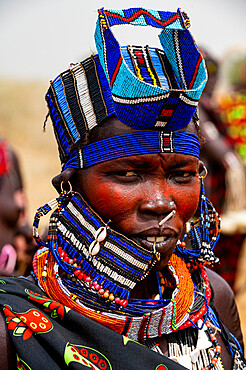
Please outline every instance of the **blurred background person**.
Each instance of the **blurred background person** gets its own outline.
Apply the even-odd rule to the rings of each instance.
[[[26,213],[26,206],[27,204],[23,186],[21,173],[17,155],[4,139],[0,138],[0,271],[2,275],[28,275],[30,271],[32,257],[35,250],[35,244],[32,237],[32,231],[28,223]]]
[[[235,149],[235,142],[228,129],[228,125],[222,117],[221,110],[221,106],[215,96],[215,91],[219,77],[219,63],[208,51],[203,49],[202,51],[206,61],[209,77],[200,102],[200,108],[199,113],[201,130],[206,142],[201,152],[201,157],[208,169],[208,175],[205,180],[206,193],[222,217],[222,231],[220,239],[216,246],[216,253],[220,260],[220,264],[213,268],[217,272],[234,288],[239,256],[245,239],[246,226],[239,215],[246,209],[246,194],[245,167],[242,160]]]
[[[229,66],[227,66],[227,71],[229,88],[228,91],[220,96],[219,103],[219,110],[220,118],[227,128],[229,135],[233,141],[237,154],[241,159],[245,166],[246,164],[246,54],[240,54],[235,57],[235,60],[231,61],[229,60]]]

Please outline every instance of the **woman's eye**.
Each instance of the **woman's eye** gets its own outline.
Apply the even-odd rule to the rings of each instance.
[[[136,176],[137,174],[135,172],[131,171],[126,171],[125,174],[126,177]]]
[[[177,171],[179,172],[175,172],[172,176],[174,178],[178,181],[187,181],[192,179],[195,175],[195,173],[186,171]]]
[[[137,176],[137,173],[133,171],[118,171],[120,172],[116,172],[115,175],[123,177],[130,177]]]
[[[110,173],[110,176],[113,180],[113,177],[116,181],[125,182],[132,182],[137,180],[140,179],[141,176],[137,172],[128,170],[130,171],[115,171]]]

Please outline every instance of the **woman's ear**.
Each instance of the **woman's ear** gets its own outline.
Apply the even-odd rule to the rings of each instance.
[[[204,163],[202,162],[204,161],[199,160],[199,177],[201,178],[205,178],[207,176],[208,172],[208,171]]]
[[[52,179],[52,183],[55,188],[59,194],[61,191],[61,185],[62,181],[64,183],[68,182],[71,178],[77,171],[77,169],[73,168],[66,168],[66,169]]]

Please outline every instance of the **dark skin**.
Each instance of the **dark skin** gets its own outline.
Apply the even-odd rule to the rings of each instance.
[[[165,267],[174,251],[177,241],[182,235],[185,223],[193,216],[198,206],[200,190],[199,174],[203,168],[203,164],[196,158],[190,155],[174,154],[155,154],[126,157],[98,164],[86,169],[78,171],[71,178],[73,189],[81,194],[98,214],[107,222],[111,219],[110,226],[139,243],[145,248],[153,251],[153,243],[147,241],[146,237],[153,236],[158,237],[163,236],[167,239],[163,242],[155,244],[161,255],[161,260],[155,265],[155,270],[160,270]],[[146,279],[137,285],[131,293],[132,297],[150,298],[156,293],[153,282],[156,276],[153,271]],[[101,140],[107,137],[135,131],[113,118],[98,134],[97,140]],[[226,369],[231,369],[231,358],[218,334],[218,339],[223,349],[222,357]],[[165,355],[168,355],[166,337],[162,336],[159,340],[160,347]],[[174,209],[176,214],[160,227],[159,222],[165,217]],[[194,124],[190,124],[184,131],[197,133]],[[210,279],[214,280],[213,272]],[[171,206],[170,202],[175,202]]]
[[[110,227],[131,238],[149,250],[153,250],[153,242],[147,240],[147,237],[163,237],[164,240],[156,244],[157,249],[161,255],[161,260],[156,264],[155,269],[160,270],[166,266],[174,250],[177,240],[181,237],[185,223],[196,211],[199,199],[200,187],[199,174],[202,170],[202,163],[196,158],[190,155],[174,154],[152,154],[148,155],[134,156],[121,158],[95,165],[87,169],[81,170],[67,169],[53,180],[54,187],[60,188],[60,183],[70,181],[74,190],[80,193],[92,207],[106,222],[110,220]],[[237,334],[239,322],[233,296],[229,298],[230,289],[222,280],[219,297],[223,297],[221,307],[216,306],[229,330],[233,332],[240,341],[240,326]],[[135,131],[113,118],[108,120],[92,139],[92,141],[101,140],[107,137]],[[134,297],[151,298],[156,291],[153,282],[157,275],[153,272],[137,286],[130,295]],[[219,335],[217,335],[222,347],[222,357],[225,369],[231,369],[231,359]],[[167,355],[167,338],[163,336],[159,339],[160,347],[165,355]],[[158,223],[173,210],[177,211],[161,228]],[[216,275],[209,271],[209,276],[216,291],[219,291]],[[196,132],[195,126],[191,124],[185,131]],[[231,313],[234,309],[233,313],[236,329],[232,326]],[[223,306],[227,297],[230,302],[225,306]],[[12,368],[3,366],[2,370]]]
[[[145,239],[150,236],[165,237],[165,241],[155,244],[161,255],[161,260],[156,264],[156,269],[159,270],[166,266],[182,233],[184,225],[195,212],[198,204],[200,187],[199,178],[199,161],[196,157],[179,154],[151,154],[146,155],[126,157],[104,162],[78,172],[73,183],[73,189],[82,194],[95,211],[106,221],[110,220],[110,226],[119,232],[135,240],[145,248],[153,250],[153,242],[149,242]],[[175,215],[160,227],[159,222],[173,210],[177,211]],[[125,128],[128,132],[132,129]],[[175,202],[171,206],[170,202]]]

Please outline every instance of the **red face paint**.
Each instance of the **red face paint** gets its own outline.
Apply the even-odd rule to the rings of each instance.
[[[198,206],[200,189],[199,176],[199,160],[191,155],[173,154],[157,154],[141,155],[121,158],[98,164],[79,172],[73,186],[87,201],[94,210],[107,222],[111,220],[110,226],[121,233],[137,241],[145,247],[150,248],[144,241],[147,237],[156,236],[164,236],[166,240],[158,246],[161,256],[161,260],[158,264],[158,268],[162,268],[168,263],[185,224],[194,214]],[[176,213],[160,228],[159,222],[175,208]],[[169,204],[174,201],[174,205]]]

